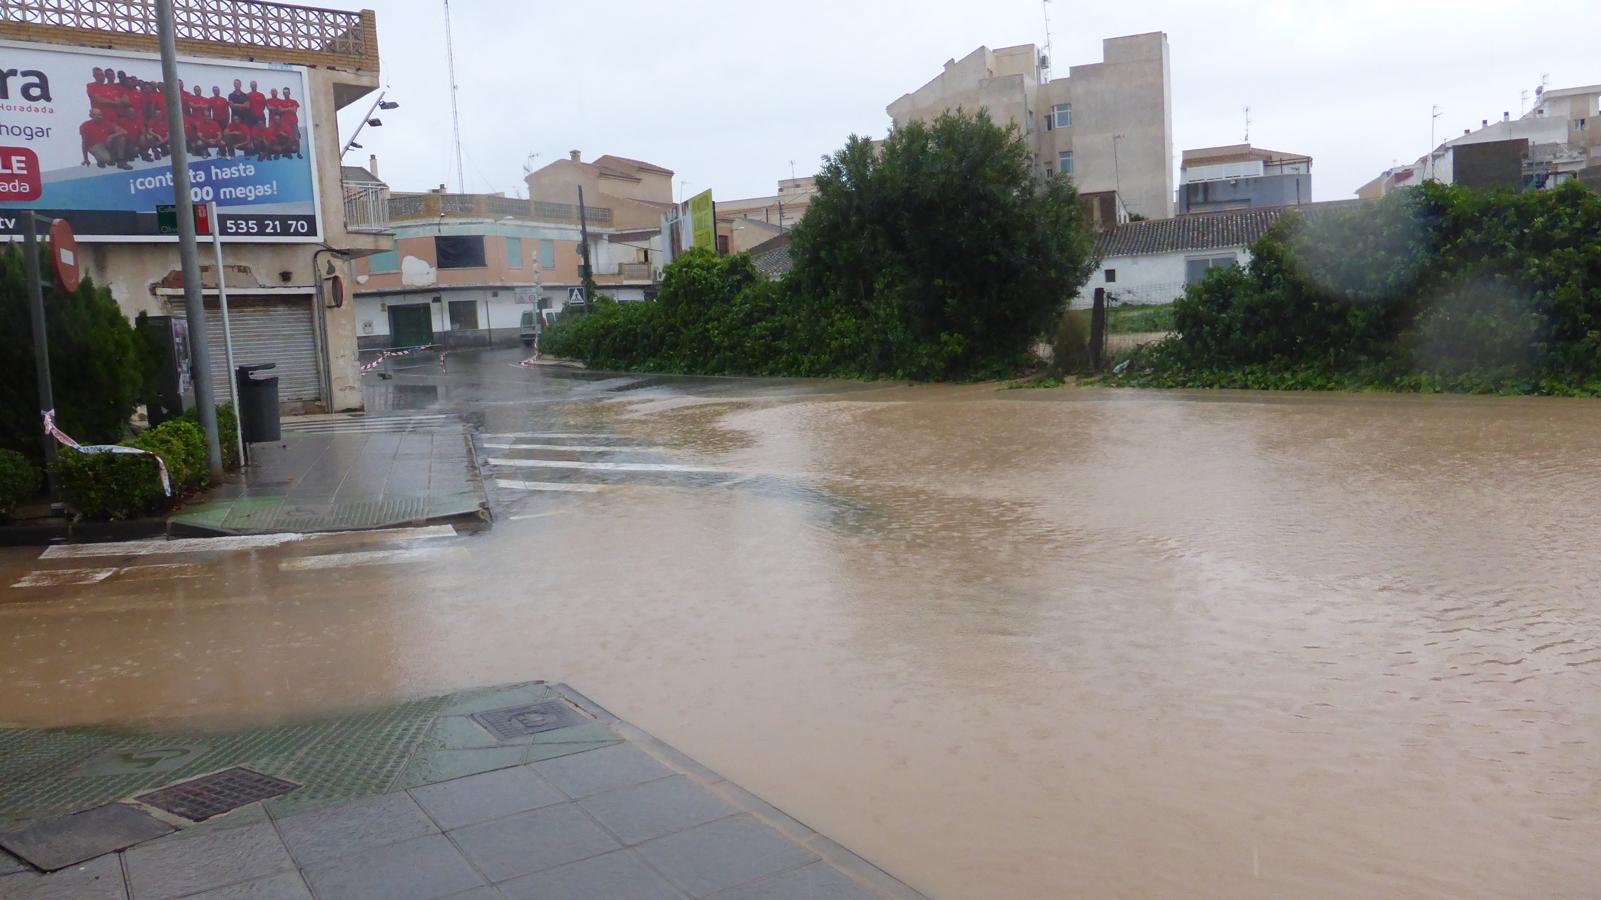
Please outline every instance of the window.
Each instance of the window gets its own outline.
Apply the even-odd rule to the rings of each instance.
[[[1577,119],[1577,129],[1582,131],[1583,130],[1587,130],[1587,119],[1583,118]]]
[[[1206,258],[1194,258],[1186,260],[1186,284],[1197,284],[1203,281],[1210,269],[1230,267],[1236,265],[1236,257],[1232,255]]]
[[[1105,283],[1109,284],[1116,283],[1117,279],[1117,272],[1115,268],[1109,268],[1105,270]]]
[[[1058,169],[1061,174],[1065,176],[1072,176],[1074,173],[1074,156],[1072,151],[1063,151],[1058,153]]]
[[[1053,166],[1049,163],[1044,163],[1044,172],[1046,177],[1049,178],[1054,175],[1054,170]]]
[[[439,236],[434,239],[438,269],[482,268],[486,266],[484,237],[476,236]]]
[[[399,256],[397,251],[392,250],[379,253],[369,257],[370,272],[374,274],[398,272],[400,268]]]
[[[1068,128],[1072,127],[1072,108],[1071,104],[1060,104],[1053,107],[1052,114],[1052,123],[1055,128]]]
[[[448,305],[449,318],[451,331],[469,331],[478,329],[478,305],[476,301],[470,300],[451,300]]]
[[[522,243],[520,238],[512,237],[507,237],[506,242],[507,264],[510,269],[519,269],[523,268],[522,252]]]
[[[539,262],[542,269],[554,269],[556,264],[555,257],[555,245],[553,240],[540,240]]]

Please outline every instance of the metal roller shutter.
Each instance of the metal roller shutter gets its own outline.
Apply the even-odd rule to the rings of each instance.
[[[320,402],[320,380],[312,294],[301,297],[263,297],[229,294],[229,308],[235,365],[277,364],[273,374],[279,377],[280,402]],[[217,399],[226,403],[231,372],[227,365],[220,308],[214,295],[205,297],[211,375]],[[185,304],[181,298],[174,298],[174,315],[183,315]]]

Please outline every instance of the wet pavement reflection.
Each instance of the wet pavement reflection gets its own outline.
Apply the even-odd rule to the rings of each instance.
[[[499,524],[477,536],[331,535],[260,548],[41,560],[38,550],[0,550],[0,721],[26,725],[264,722],[453,689],[539,678],[565,681],[937,897],[1186,896],[1587,896],[1601,891],[1594,848],[1601,844],[1601,590],[1601,406],[1582,401],[1066,391],[641,377],[515,366],[516,353],[485,353],[372,381],[370,398],[377,411],[458,413],[476,429]]]

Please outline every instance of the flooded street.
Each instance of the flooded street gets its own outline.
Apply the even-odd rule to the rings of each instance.
[[[0,550],[0,721],[21,725],[270,722],[438,691],[540,678],[564,681],[935,897],[1591,897],[1601,885],[1601,403],[1567,400],[1130,392],[628,378],[511,366],[518,356],[500,352],[402,372],[372,388],[374,405],[395,413],[458,413],[477,429],[498,523],[488,534],[420,540],[409,551],[374,560],[360,535],[322,537],[263,549],[172,554],[158,578],[127,561],[39,560],[39,550]],[[122,566],[97,584],[11,588],[39,569]],[[308,562],[344,552],[349,565]]]

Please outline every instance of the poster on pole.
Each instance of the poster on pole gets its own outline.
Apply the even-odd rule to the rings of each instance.
[[[691,197],[689,202],[691,223],[692,246],[696,248],[704,247],[716,253],[716,234],[715,207],[711,189]]]
[[[69,221],[80,241],[176,241],[176,235],[162,234],[156,208],[175,203],[171,171],[171,145],[159,58],[152,54],[0,41],[0,143],[25,148],[37,157],[41,189],[36,199],[21,203],[16,195],[0,198],[0,235],[20,234],[20,220],[4,211],[32,210]],[[184,59],[178,65],[184,91],[182,141],[188,149],[194,203],[217,203],[221,236],[232,241],[317,241],[322,238],[306,73],[302,67]]]

